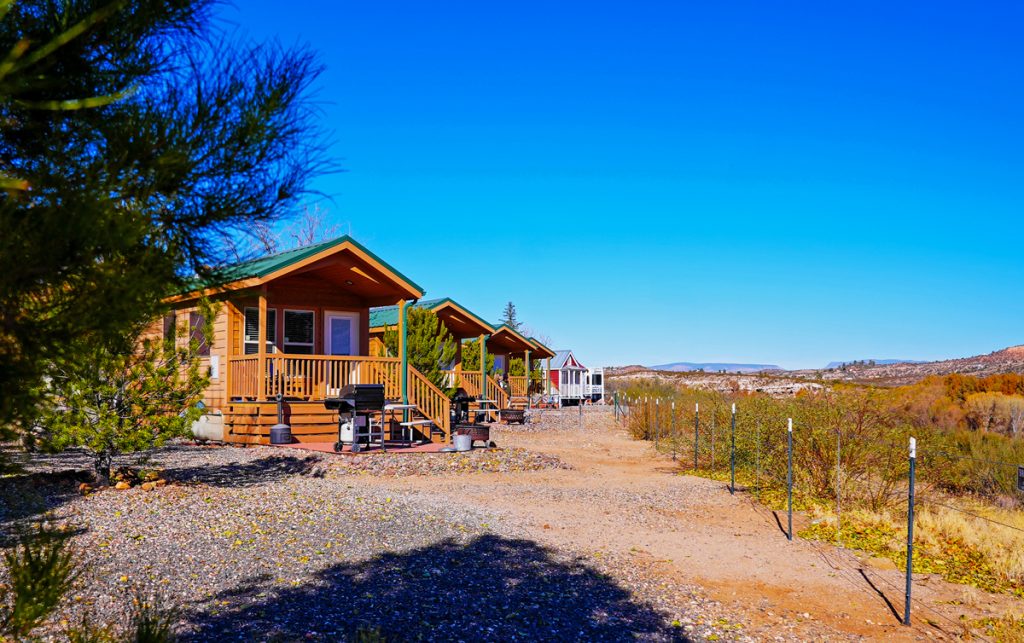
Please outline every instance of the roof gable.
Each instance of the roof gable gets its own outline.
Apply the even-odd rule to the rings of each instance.
[[[424,289],[348,235],[343,236],[317,244],[261,257],[222,267],[206,278],[197,278],[186,284],[186,288],[178,299],[197,294],[203,291],[220,289],[229,290],[231,286],[242,287],[254,286],[283,276],[301,268],[312,262],[319,262],[346,250],[384,274],[395,284],[400,284],[411,298],[423,297]]]
[[[449,298],[437,298],[429,300],[423,300],[413,303],[413,307],[429,309],[435,312],[442,312],[446,309],[454,309],[458,317],[458,323],[463,325],[467,323],[479,326],[479,330],[489,334],[495,330],[487,323],[467,308]],[[398,305],[391,305],[371,309],[369,317],[369,325],[371,329],[377,329],[398,325]],[[456,330],[449,326],[454,334],[458,334]]]
[[[571,350],[560,350],[555,352],[555,357],[553,358],[551,368],[554,370],[559,370],[565,368],[576,368],[585,369],[585,367],[576,359]]]

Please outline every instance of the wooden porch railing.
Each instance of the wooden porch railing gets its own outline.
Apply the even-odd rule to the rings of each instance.
[[[528,378],[525,376],[508,376],[511,397],[526,397],[528,390]]]
[[[447,371],[446,373],[450,375],[452,379],[452,386],[458,386],[463,388],[469,396],[479,397],[481,388],[481,373],[478,371]]]
[[[419,371],[409,365],[408,370],[408,394],[409,402],[416,405],[420,413],[444,431],[444,440],[451,442],[451,412],[450,401],[446,394],[432,383]]]
[[[494,400],[498,409],[505,409],[509,407],[509,394],[499,384],[494,378],[488,375],[487,380],[487,385],[486,398]]]
[[[384,384],[386,399],[396,399],[400,398],[400,358],[353,356],[327,356],[274,354],[266,356],[265,389],[266,399],[272,399],[280,393],[289,398],[320,400],[337,394],[343,386],[353,383]],[[258,356],[229,357],[230,389],[229,394],[230,398],[256,399],[260,396],[259,367]]]

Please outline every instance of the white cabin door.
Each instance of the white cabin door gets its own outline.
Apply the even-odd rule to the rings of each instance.
[[[339,312],[325,311],[324,316],[324,351],[326,355],[345,356],[354,356],[359,355],[359,313],[351,312]]]

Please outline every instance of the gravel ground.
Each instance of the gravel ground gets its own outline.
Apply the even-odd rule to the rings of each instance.
[[[658,564],[638,554],[555,550],[540,545],[500,513],[476,509],[422,492],[388,490],[386,486],[361,484],[358,475],[401,476],[463,472],[515,472],[564,467],[557,459],[520,449],[472,452],[469,456],[377,455],[351,460],[324,454],[285,453],[271,448],[209,448],[178,446],[155,453],[152,464],[162,468],[173,483],[150,492],[106,490],[83,497],[75,493],[81,470],[90,468],[91,460],[79,453],[35,458],[29,465],[32,475],[0,480],[0,523],[5,528],[47,514],[79,530],[73,539],[85,571],[47,634],[57,637],[61,621],[75,623],[86,615],[97,622],[122,623],[133,596],[141,596],[177,610],[179,630],[184,640],[339,640],[375,631],[390,640],[711,640],[744,638],[741,630],[693,588],[647,573]],[[546,422],[570,414],[546,411]]]

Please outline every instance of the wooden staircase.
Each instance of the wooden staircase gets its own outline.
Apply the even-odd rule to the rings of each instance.
[[[409,403],[417,406],[416,412],[432,423],[429,427],[428,436],[431,442],[451,442],[451,411],[450,400],[446,394],[432,383],[420,371],[409,365],[408,370],[408,387],[407,391]]]
[[[486,399],[490,399],[495,401],[497,410],[509,408],[509,393],[504,389],[500,385],[492,376],[487,375],[487,384]]]

